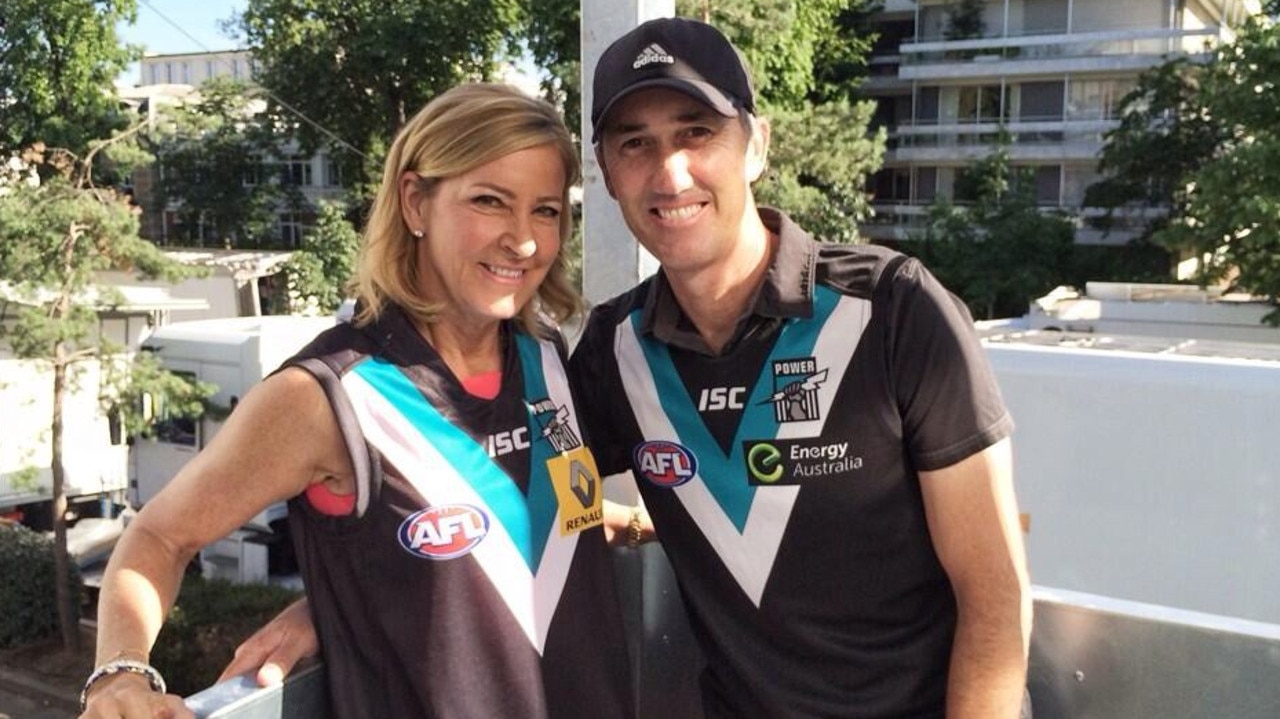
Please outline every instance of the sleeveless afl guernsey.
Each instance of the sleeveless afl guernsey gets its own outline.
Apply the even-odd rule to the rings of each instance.
[[[708,717],[941,717],[944,713],[947,669],[955,623],[954,596],[929,539],[917,471],[946,467],[1003,438],[1012,428],[966,310],[915,261],[878,247],[821,245],[776,211],[762,210],[762,218],[781,238],[766,279],[750,314],[723,353],[713,356],[679,309],[662,273],[594,311],[572,360],[602,473],[632,470],[682,590],[693,628],[708,662],[701,681]]]
[[[608,551],[601,527],[601,486],[591,455],[585,446],[558,345],[504,327],[504,385],[493,401],[470,396],[398,308],[391,310],[379,322],[359,330],[347,324],[329,330],[285,364],[308,369],[322,384],[343,430],[357,474],[356,510],[349,516],[332,517],[315,510],[302,496],[290,501],[290,519],[307,593],[323,649],[334,717],[632,717],[625,644]]]

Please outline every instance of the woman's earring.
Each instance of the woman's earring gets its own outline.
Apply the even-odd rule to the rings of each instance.
[[[420,229],[414,229],[410,232],[414,237],[420,239],[424,237],[424,232]]]

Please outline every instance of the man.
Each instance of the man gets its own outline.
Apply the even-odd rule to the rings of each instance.
[[[707,663],[700,684],[708,717],[804,716],[1017,717],[1022,702],[1030,622],[1030,598],[1012,481],[1008,436],[1012,428],[966,310],[916,262],[881,248],[820,245],[779,211],[756,207],[750,186],[764,171],[771,133],[756,112],[750,74],[730,42],[710,26],[689,20],[663,19],[642,24],[607,48],[593,77],[592,138],[603,176],[632,233],[661,263],[661,272],[594,311],[574,355],[572,370],[582,390],[580,406],[603,475],[632,470],[674,571]]]
[[[916,261],[877,247],[819,245],[779,211],[757,207],[750,187],[766,167],[769,125],[756,115],[750,74],[730,42],[708,25],[678,18],[647,22],[610,45],[594,77],[593,142],[606,183],[633,234],[662,264],[658,275],[594,310],[571,362],[581,393],[579,405],[603,475],[632,470],[680,585],[691,622],[707,661],[700,683],[707,717],[819,716],[993,718],[1018,716],[1024,690],[1030,621],[1030,597],[1011,474],[1010,423],[966,310]],[[299,650],[314,651],[314,643],[288,636],[300,621],[248,644],[229,673],[263,664],[290,667]]]

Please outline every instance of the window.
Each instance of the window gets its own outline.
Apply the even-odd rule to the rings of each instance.
[[[280,163],[282,184],[297,186],[312,186],[312,171],[310,159],[299,156],[289,156]]]
[[[937,198],[938,167],[923,166],[916,168],[916,185],[915,202],[923,204],[930,204]]]
[[[986,123],[997,122],[1004,118],[1001,109],[1001,89],[999,85],[994,86],[965,87],[959,88],[957,112],[957,120],[962,123]]]
[[[253,187],[262,184],[263,178],[263,168],[261,163],[257,162],[245,166],[242,176],[242,187]]]
[[[1036,204],[1043,206],[1058,206],[1060,202],[1061,176],[1061,167],[1058,165],[1036,166],[1034,179]]]
[[[1070,83],[1067,102],[1067,118],[1071,120],[1092,120],[1115,119],[1119,117],[1119,101],[1135,87],[1135,81],[1131,79],[1107,79],[1105,80],[1077,80]]]
[[[1033,82],[1023,83],[1020,87],[1020,119],[1024,121],[1059,121],[1063,119],[1064,94],[1064,82]]]
[[[325,187],[342,187],[340,165],[331,157],[326,156],[324,161],[325,173]]]
[[[916,123],[921,124],[937,124],[939,116],[939,87],[923,87],[918,90],[916,102]]]
[[[300,246],[306,228],[297,214],[289,212],[278,214],[277,221],[279,236],[283,246],[293,248]]]
[[[874,201],[881,203],[908,203],[910,199],[910,168],[886,168],[876,173],[873,177],[872,188]]]

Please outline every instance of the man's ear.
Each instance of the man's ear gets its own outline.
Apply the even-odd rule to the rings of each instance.
[[[748,144],[746,168],[748,183],[754,183],[762,176],[767,166],[767,161],[771,129],[767,119],[757,117],[752,120],[752,134]]]
[[[617,197],[612,186],[607,165],[604,157],[604,153],[601,143],[595,143],[594,148],[596,162],[600,169],[601,175],[608,193],[612,199],[616,200]]]

